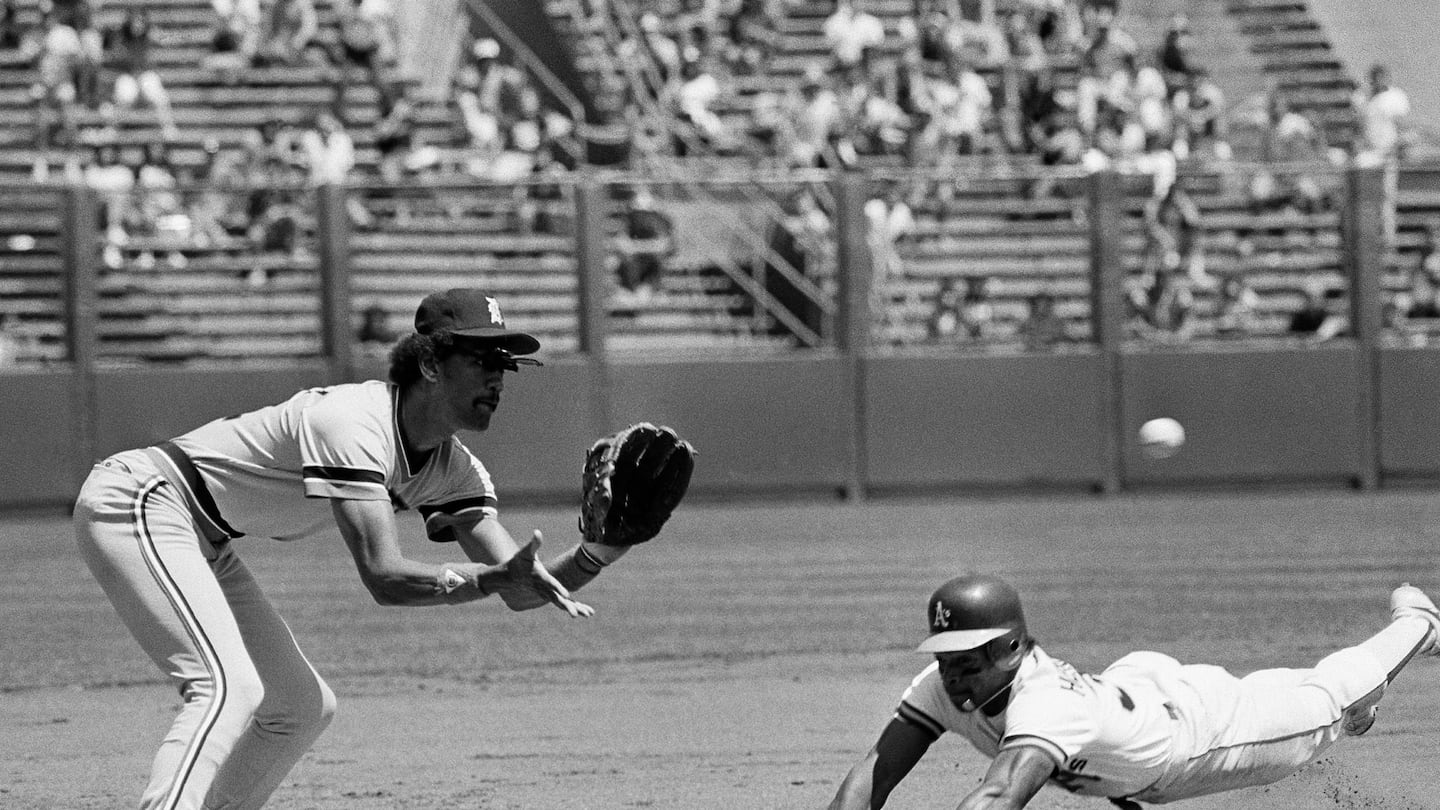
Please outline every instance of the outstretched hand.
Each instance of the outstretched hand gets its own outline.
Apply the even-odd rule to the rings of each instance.
[[[535,598],[552,603],[573,617],[588,617],[594,614],[593,608],[574,599],[568,589],[559,582],[538,559],[538,551],[543,539],[540,530],[535,530],[530,541],[517,552],[504,566],[509,577],[499,591],[509,605],[523,604]]]

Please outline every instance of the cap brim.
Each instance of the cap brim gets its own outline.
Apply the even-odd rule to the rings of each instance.
[[[477,328],[448,330],[454,335],[497,344],[514,355],[524,355],[531,354],[539,350],[540,344],[537,338],[525,333],[487,327],[477,327]]]
[[[917,647],[916,651],[924,653],[955,652],[974,649],[982,646],[988,642],[1012,632],[1013,628],[987,628],[985,629],[948,631],[934,634],[928,637]]]

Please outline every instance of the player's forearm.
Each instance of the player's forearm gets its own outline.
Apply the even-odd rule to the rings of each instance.
[[[623,556],[627,549],[622,547],[606,546],[594,543],[581,542],[548,563],[547,567],[560,583],[570,590],[575,591],[592,581],[611,563]]]
[[[876,791],[872,775],[874,758],[873,755],[851,769],[843,781],[827,810],[877,810],[885,805],[889,789]]]
[[[463,603],[484,598],[495,592],[499,581],[507,575],[503,567],[472,563],[445,563],[438,566],[407,561],[406,565],[396,570],[377,572],[366,577],[364,582],[377,603],[389,606],[422,606]]]

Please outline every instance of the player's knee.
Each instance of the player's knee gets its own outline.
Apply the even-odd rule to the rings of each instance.
[[[1363,650],[1353,647],[1343,649],[1324,658],[1310,671],[1304,681],[1305,685],[1318,687],[1327,693],[1338,707],[1349,706],[1386,682],[1388,674],[1383,665]]]
[[[316,737],[327,727],[334,715],[337,701],[333,690],[317,675],[313,681],[300,688],[287,691],[283,696],[273,695],[273,699],[255,713],[256,724],[262,729],[275,735]]]

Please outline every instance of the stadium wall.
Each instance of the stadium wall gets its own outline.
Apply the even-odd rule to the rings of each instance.
[[[820,352],[782,359],[631,363],[560,360],[513,380],[491,431],[462,437],[489,465],[506,496],[524,501],[574,498],[584,449],[600,433],[641,418],[673,425],[693,440],[701,453],[694,486],[699,495],[756,497],[802,494],[1049,488],[1101,490],[1113,479],[1123,487],[1310,483],[1336,485],[1440,476],[1440,423],[1432,401],[1440,385],[1440,351],[1416,349],[1365,350],[1357,344],[1285,350],[1148,352],[1123,355],[1112,381],[1100,352],[1044,356],[891,356],[863,358],[855,375],[845,357]],[[60,506],[72,500],[92,461],[116,450],[152,443],[214,418],[281,399],[296,390],[336,379],[328,367],[299,365],[276,370],[129,370],[97,374],[90,405],[82,403],[87,384],[70,371],[0,373],[0,417],[6,425],[6,441],[0,444],[0,507]],[[1144,457],[1133,441],[1138,424],[1160,414],[1178,418],[1188,429],[1183,453],[1163,462]],[[1373,366],[1377,407],[1366,407],[1365,366]]]

